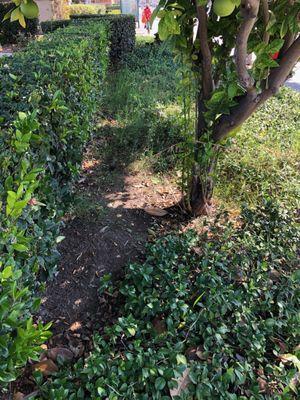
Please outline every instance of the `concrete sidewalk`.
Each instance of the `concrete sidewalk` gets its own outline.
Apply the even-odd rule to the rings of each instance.
[[[291,78],[286,81],[285,85],[299,92],[300,92],[300,64],[299,62],[296,66],[294,74]]]

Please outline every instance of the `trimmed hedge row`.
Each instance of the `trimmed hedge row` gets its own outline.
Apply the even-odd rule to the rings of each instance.
[[[67,11],[70,16],[76,14],[104,14],[106,10],[106,6],[103,4],[72,4],[68,6],[67,7]]]
[[[3,21],[4,16],[12,9],[16,7],[14,3],[0,3],[0,44],[12,44],[16,43],[18,39],[22,35],[27,36],[33,36],[37,34],[38,30],[38,19],[31,19],[26,21],[26,28],[24,28],[20,25],[18,21],[10,22],[10,20]]]
[[[66,19],[64,20],[55,20],[43,21],[40,23],[42,31],[45,34],[51,33],[60,28],[64,28],[68,26],[69,26],[72,21],[70,19]]]
[[[0,59],[0,256],[0,386],[16,379],[18,368],[23,366],[29,357],[35,359],[39,351],[39,346],[49,335],[49,326],[33,325],[31,315],[39,306],[40,300],[33,297],[46,277],[52,274],[58,255],[56,244],[63,238],[59,236],[60,220],[74,180],[78,173],[81,163],[82,150],[93,128],[93,118],[101,98],[101,90],[108,61],[108,37],[105,24],[89,23],[84,25],[75,25],[47,36],[41,41],[32,42],[23,52],[15,53],[13,58]]]
[[[86,22],[91,20],[107,24],[109,25],[110,39],[110,59],[112,64],[122,61],[126,57],[128,53],[132,51],[135,45],[135,20],[133,16],[127,15],[92,15],[88,14],[86,15],[83,14],[79,15],[75,15],[71,16],[71,20],[46,21],[41,23],[42,31],[45,33],[52,32],[59,28],[62,28],[71,24],[75,24],[77,25],[82,23],[86,24]]]
[[[110,40],[110,57],[111,61],[120,61],[124,59],[128,53],[132,51],[135,45],[135,20],[134,16],[128,15],[74,15],[70,17],[77,23],[86,22],[86,20],[95,19],[99,21],[104,21],[109,24]]]

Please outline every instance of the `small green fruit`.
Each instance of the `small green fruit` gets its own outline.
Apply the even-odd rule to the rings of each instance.
[[[213,6],[214,13],[221,17],[225,17],[231,15],[235,8],[235,6],[231,0],[215,0]]]
[[[20,9],[23,15],[28,19],[33,19],[38,17],[39,13],[39,9],[36,3],[32,0],[27,0],[27,3],[22,2],[20,6]]]

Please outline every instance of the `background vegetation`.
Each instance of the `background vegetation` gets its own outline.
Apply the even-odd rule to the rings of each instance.
[[[156,172],[165,173],[173,168],[179,175],[185,158],[185,147],[184,121],[180,112],[182,99],[177,89],[181,74],[174,75],[175,65],[171,53],[165,45],[146,43],[144,38],[137,46],[134,52],[119,72],[111,78],[106,90],[107,111],[118,123],[118,127],[111,131],[113,135],[112,151],[131,148],[130,157],[141,160]],[[267,102],[250,120],[246,122],[238,133],[223,144],[225,151],[222,155],[215,175],[216,185],[215,194],[219,204],[237,208],[244,202],[255,204],[267,197],[275,197],[287,206],[295,206],[299,201],[299,127],[300,113],[298,105],[300,98],[299,93],[284,87],[279,94]]]
[[[39,399],[161,399],[292,399],[297,398],[297,383],[299,371],[299,272],[297,265],[297,246],[300,238],[295,207],[299,201],[299,94],[285,88],[249,120],[237,134],[222,144],[225,148],[218,167],[216,190],[218,206],[242,210],[236,220],[230,220],[227,213],[219,213],[213,222],[202,220],[201,234],[191,231],[181,234],[175,232],[152,243],[140,263],[129,265],[121,282],[112,282],[107,275],[99,283],[99,295],[111,301],[112,293],[119,293],[112,306],[119,307],[116,322],[107,325],[104,336],[94,335],[94,347],[89,357],[60,372],[46,382],[35,372]],[[107,153],[117,162],[124,154],[128,165],[133,161],[157,174],[168,174],[175,183],[181,184],[181,171],[185,161],[186,140],[185,121],[180,110],[186,96],[177,88],[182,76],[181,65],[175,63],[167,46],[141,40],[126,60],[125,56],[134,46],[134,19],[111,17],[108,25],[104,17],[96,20],[86,17],[45,37],[44,41],[34,43],[10,60],[1,61],[0,202],[1,209],[0,264],[0,317],[1,327],[0,350],[0,379],[3,384],[13,380],[28,358],[36,358],[42,342],[49,336],[48,326],[34,326],[30,315],[40,304],[31,293],[52,271],[57,259],[56,243],[63,239],[59,234],[60,221],[74,180],[80,168],[82,150],[96,124],[95,114],[114,122],[108,127],[102,126],[98,134],[110,137]],[[108,37],[112,38],[110,55],[112,68],[117,55],[119,70],[111,68],[107,77]],[[106,28],[116,29],[115,36],[107,33]]]
[[[25,30],[17,21],[12,22],[8,20],[4,21],[2,20],[9,10],[15,8],[15,3],[0,3],[0,22],[1,20],[0,29],[0,45],[9,44],[14,44],[23,37],[30,37],[36,35],[38,31],[38,18],[28,20],[27,25]]]

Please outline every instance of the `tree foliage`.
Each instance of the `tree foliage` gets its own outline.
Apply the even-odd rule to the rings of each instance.
[[[4,20],[10,19],[11,22],[18,21],[19,21],[20,25],[24,28],[26,27],[26,19],[33,19],[38,17],[39,15],[39,8],[35,1],[33,0],[13,0],[13,3],[15,3],[16,7],[7,12],[8,13],[4,16]]]
[[[300,6],[299,1],[289,0],[216,0],[212,1],[202,0],[180,0],[175,2],[171,0],[162,0],[154,13],[154,17],[159,16],[159,35],[162,40],[168,40],[171,44],[175,54],[192,73],[192,79],[195,84],[197,97],[196,118],[196,132],[194,144],[194,160],[190,188],[190,205],[195,214],[201,214],[209,201],[212,193],[211,175],[220,145],[229,134],[234,134],[241,124],[245,121],[267,100],[276,93],[292,71],[300,56],[299,20]],[[255,59],[253,63],[248,63],[251,53]]]

